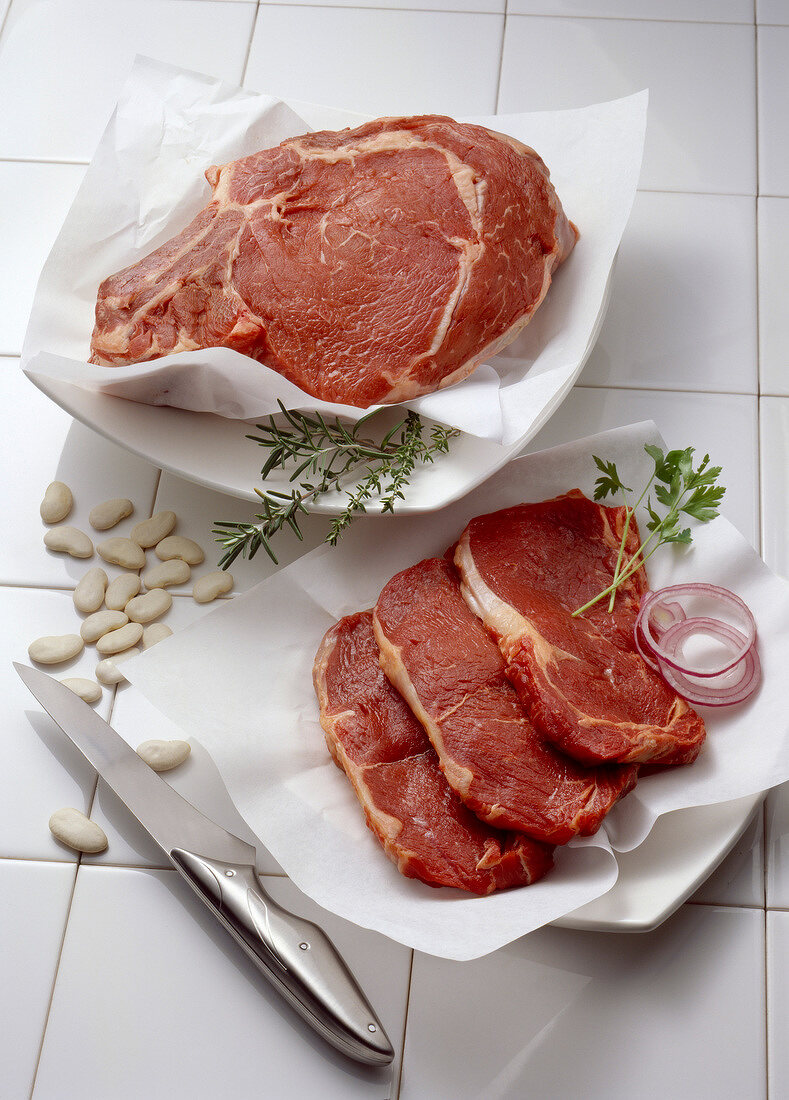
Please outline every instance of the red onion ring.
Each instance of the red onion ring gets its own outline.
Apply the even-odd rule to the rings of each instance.
[[[738,596],[724,588],[710,584],[689,583],[682,585],[669,586],[656,592],[648,592],[642,599],[636,624],[636,637],[640,629],[643,643],[653,653],[653,659],[664,661],[679,672],[705,676],[721,674],[732,668],[743,659],[756,640],[756,624],[750,609]],[[713,597],[724,605],[728,611],[738,618],[743,631],[739,648],[732,651],[724,664],[701,672],[676,659],[675,654],[666,650],[663,645],[665,634],[676,625],[677,618],[673,608],[677,605],[671,602],[669,613],[674,616],[674,623],[659,633],[653,630],[652,610],[658,606],[665,611],[668,597],[701,596]],[[704,619],[705,622],[718,622],[719,620]],[[729,626],[723,621],[721,626]],[[684,609],[681,617],[685,619]]]
[[[741,658],[742,671],[738,679],[724,687],[711,685],[704,687],[698,685],[687,675],[664,664],[660,670],[665,680],[681,695],[693,704],[713,707],[728,706],[743,702],[754,693],[761,679],[761,667],[755,645]],[[725,676],[729,676],[732,672],[731,668]]]
[[[753,694],[761,678],[761,668],[756,646],[756,624],[751,612],[739,597],[725,589],[709,584],[673,585],[656,592],[647,592],[642,600],[634,631],[635,646],[644,661],[664,678],[679,694],[692,703],[705,706],[727,706],[742,702]],[[682,656],[682,646],[688,638],[698,634],[707,635],[722,643],[728,652],[725,662],[712,669],[695,667]],[[688,617],[681,605],[671,597],[701,595],[715,597],[737,616],[744,627],[744,631],[724,621],[704,616]]]
[[[650,629],[658,641],[660,640],[667,629],[675,623],[687,618],[684,610],[680,604],[675,602],[661,602],[651,604],[648,619]]]

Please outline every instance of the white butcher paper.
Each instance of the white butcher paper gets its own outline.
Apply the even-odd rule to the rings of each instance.
[[[311,129],[356,126],[371,116],[302,103],[289,104],[145,58],[138,57],[39,280],[23,349],[22,366],[33,379],[40,376],[153,405],[166,404],[238,419],[255,419],[276,411],[280,400],[289,408],[341,412],[357,420],[362,410],[318,401],[258,362],[229,349],[209,349],[173,355],[142,364],[110,368],[87,364],[98,286],[108,276],[141,259],[182,230],[207,203],[211,193],[203,175],[206,169],[253,153]],[[507,445],[531,437],[566,394],[594,341],[614,259],[632,207],[641,164],[648,94],[644,91],[622,99],[576,110],[478,117],[469,120],[509,134],[534,147],[547,164],[566,213],[579,227],[580,238],[567,262],[560,266],[546,299],[522,334],[490,365],[452,388],[404,403],[409,407],[466,432]]]
[[[689,581],[712,582],[735,590],[752,609],[757,623],[763,682],[756,696],[738,707],[702,709],[709,736],[696,763],[646,777],[609,815],[598,834],[556,849],[556,868],[538,884],[479,898],[449,889],[434,889],[400,875],[367,827],[350,783],[328,757],[311,680],[312,662],[324,632],[341,616],[373,606],[381,588],[395,573],[424,558],[444,553],[472,517],[525,501],[545,500],[578,487],[591,498],[597,475],[592,454],[615,461],[624,482],[640,491],[653,467],[643,449],[645,442],[665,446],[654,425],[646,422],[515,460],[462,500],[427,516],[393,518],[369,517],[354,524],[338,548],[321,547],[123,666],[126,676],[158,709],[209,750],[240,813],[301,890],[327,909],[421,951],[457,960],[482,956],[608,892],[618,876],[614,851],[630,851],[643,841],[660,815],[678,809],[724,802],[760,792],[789,778],[789,727],[785,691],[789,654],[789,585],[771,573],[745,539],[723,516],[706,525],[694,524],[691,548],[662,547],[648,563],[652,587]],[[638,514],[643,534],[647,516]]]

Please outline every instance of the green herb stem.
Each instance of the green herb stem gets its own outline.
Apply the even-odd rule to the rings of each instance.
[[[622,481],[614,463],[592,456],[601,475],[595,482],[595,501],[620,492],[625,502],[626,516],[612,583],[572,614],[577,617],[608,594],[609,598],[608,612],[613,611],[617,589],[634,574],[659,547],[671,542],[688,545],[692,540],[690,528],[680,529],[680,516],[685,514],[703,523],[716,517],[725,488],[716,484],[722,468],[709,466],[709,456],[705,455],[697,469],[693,468],[693,448],[664,452],[658,447],[646,445],[644,449],[653,461],[654,469],[636,503],[631,508],[627,503],[626,493],[631,491]],[[623,567],[625,546],[632,518],[653,484],[657,506],[662,505],[667,511],[662,517],[652,505],[651,496],[647,501],[649,536]],[[657,544],[646,554],[646,549],[656,537]]]
[[[257,424],[260,434],[247,437],[269,451],[261,471],[264,480],[275,469],[289,469],[289,482],[294,486],[290,493],[255,489],[263,504],[263,511],[255,517],[256,523],[215,522],[214,533],[225,551],[219,562],[221,568],[228,568],[239,555],[253,557],[262,546],[274,563],[278,561],[270,541],[286,526],[300,539],[299,515],[308,513],[306,505],[329,493],[346,492],[345,507],[330,526],[326,541],[334,546],[352,521],[365,511],[368,503],[377,496],[382,512],[393,512],[399,500],[403,500],[411,476],[418,463],[433,462],[436,455],[447,453],[452,438],[460,434],[457,430],[434,425],[429,439],[424,439],[424,427],[418,414],[410,412],[379,440],[358,434],[378,412],[368,414],[352,425],[346,425],[338,418],[328,422],[319,412],[312,415],[286,409],[280,402],[280,412],[285,421],[283,425],[270,416],[268,424]],[[347,479],[362,474],[351,489],[344,489]]]

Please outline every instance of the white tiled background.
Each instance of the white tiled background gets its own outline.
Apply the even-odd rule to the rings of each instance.
[[[533,445],[550,444],[651,416],[671,443],[706,449],[725,466],[726,511],[778,572],[789,576],[789,320],[784,298],[789,281],[789,4],[781,0],[524,0],[394,0],[390,3],[256,3],[249,0],[0,0],[0,393],[5,537],[0,541],[0,998],[0,1096],[40,1100],[235,1097],[435,1100],[701,1097],[789,1097],[789,794],[777,790],[714,877],[658,931],[633,937],[545,929],[481,961],[459,965],[421,955],[320,913],[379,1011],[399,1052],[393,1074],[366,1071],[331,1053],[276,999],[203,913],[123,809],[33,706],[9,668],[37,634],[71,629],[74,617],[69,593],[82,569],[43,550],[37,507],[44,486],[57,475],[75,486],[79,516],[107,496],[132,496],[139,517],[158,507],[175,507],[189,532],[209,547],[211,520],[249,510],[157,471],[75,424],[20,376],[18,358],[37,274],[77,187],[136,51],[257,89],[374,113],[436,111],[456,114],[573,107],[650,88],[650,113],[641,185],[617,265],[610,313],[579,385]],[[65,804],[90,810],[111,837],[106,855],[78,859],[52,840],[45,825],[52,810]],[[229,827],[244,831],[205,754],[197,749],[173,784]],[[127,687],[100,704],[131,743],[170,729]],[[314,915],[261,848],[260,868],[286,903]],[[177,627],[202,611],[179,595],[169,619]],[[269,568],[259,560],[235,571],[242,590]]]

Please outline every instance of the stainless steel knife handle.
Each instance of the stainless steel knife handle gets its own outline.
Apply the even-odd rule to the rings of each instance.
[[[331,941],[317,925],[282,908],[263,889],[254,867],[246,864],[229,864],[181,849],[174,849],[169,853],[172,863],[220,920],[266,977],[311,1026],[344,1054],[367,1064],[383,1066],[393,1062],[394,1051],[384,1029],[357,983]]]

